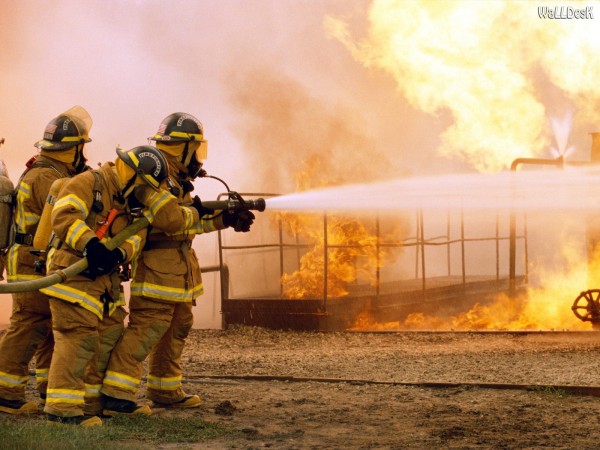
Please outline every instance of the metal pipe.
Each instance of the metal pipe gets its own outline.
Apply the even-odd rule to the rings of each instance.
[[[379,214],[377,214],[376,219],[376,258],[377,262],[376,269],[376,299],[379,300],[380,290],[380,281],[381,276],[380,271],[381,264],[380,257],[381,259],[380,250],[380,221]]]
[[[422,282],[422,290],[425,291],[426,289],[426,275],[425,270],[426,272],[425,259],[425,246],[424,229],[423,210],[419,210],[420,226],[420,242],[421,260]]]
[[[465,241],[464,218],[464,212],[465,211],[461,210],[461,217],[460,215],[461,223],[460,227],[461,237],[461,261],[462,279],[463,289],[466,285],[466,276],[465,245]]]
[[[328,247],[327,218],[327,214],[325,211],[324,218],[324,246],[323,244],[324,250],[324,285],[323,289],[324,293],[323,304],[324,311],[326,311],[327,298],[328,292]]]
[[[510,221],[509,225],[510,229],[509,242],[509,291],[511,294],[515,294],[516,288],[516,213],[511,210],[510,217]],[[553,160],[540,158],[518,158],[512,161],[510,170],[515,173],[519,165],[523,164],[544,165],[549,165],[564,168],[564,158],[561,156]]]

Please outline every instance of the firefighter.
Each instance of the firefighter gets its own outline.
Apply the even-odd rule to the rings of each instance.
[[[45,261],[31,252],[43,208],[52,183],[58,179],[75,175],[88,169],[86,163],[85,144],[91,141],[88,135],[93,122],[84,107],[76,106],[54,118],[47,125],[41,140],[34,144],[39,150],[39,154],[29,160],[17,184],[14,214],[14,225],[16,232],[14,243],[9,249],[7,261],[7,274],[9,282],[25,281],[39,278],[45,274]],[[48,375],[54,344],[51,328],[51,317],[48,297],[38,291],[12,294],[13,306],[10,326],[0,342],[0,411],[12,414],[35,413],[39,407],[36,401],[25,402],[25,388],[29,378],[28,367],[30,361],[35,355],[36,367],[36,378],[41,404],[45,401]],[[0,220],[8,219],[8,215],[4,215]]]
[[[193,116],[183,113],[175,113],[166,117],[160,125],[157,133],[151,138],[168,161],[170,169],[171,192],[177,196],[180,203],[192,203],[202,217],[194,226],[180,233],[169,234],[155,228],[149,233],[146,243],[136,263],[132,281],[128,325],[112,353],[103,383],[102,393],[113,402],[120,400],[123,405],[135,405],[136,393],[141,381],[144,360],[149,356],[147,383],[147,396],[153,403],[153,407],[176,408],[197,408],[201,403],[199,396],[187,394],[182,388],[182,370],[180,361],[186,338],[193,324],[193,308],[196,298],[204,292],[198,260],[192,246],[194,235],[234,226],[237,231],[249,231],[255,216],[250,212],[230,213],[220,213],[204,208],[198,196],[192,198],[190,193],[194,188],[192,180],[203,173],[202,164],[207,155],[207,142],[204,138],[202,124]]]
[[[102,421],[92,407],[103,404],[92,400],[100,398],[99,390],[110,352],[122,331],[125,314],[122,284],[123,273],[118,268],[134,259],[145,241],[144,231],[132,236],[116,249],[108,250],[101,239],[106,231],[108,238],[123,229],[136,214],[143,214],[152,222],[171,232],[189,227],[199,219],[197,209],[180,207],[175,197],[159,187],[168,175],[168,167],[162,153],[152,146],[140,146],[128,151],[117,149],[118,157],[115,161],[106,163],[97,170],[82,174],[69,181],[61,190],[52,212],[52,224],[55,235],[49,255],[49,270],[56,270],[69,266],[86,255],[89,265],[88,271],[64,282],[42,289],[50,298],[55,344],[54,356],[50,367],[45,411],[49,422],[87,426],[102,426]],[[114,413],[133,414],[150,414],[149,407],[136,405],[132,408],[106,403],[106,407]],[[140,203],[137,199],[138,194],[146,203]]]

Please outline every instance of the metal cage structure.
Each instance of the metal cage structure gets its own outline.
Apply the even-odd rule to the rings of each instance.
[[[285,235],[281,217],[267,235],[267,242],[233,245],[225,243],[225,237],[220,231],[218,236],[222,323],[223,328],[236,324],[277,329],[339,331],[351,328],[361,312],[368,310],[371,317],[378,321],[404,320],[409,314],[416,312],[452,314],[476,302],[485,302],[500,292],[514,291],[528,281],[527,219],[522,216],[517,234],[517,217],[506,218],[496,214],[492,221],[491,234],[482,236],[471,235],[466,231],[468,227],[463,211],[447,212],[440,231],[440,219],[436,220],[437,229],[429,231],[427,214],[418,210],[413,215],[410,235],[400,240],[387,240],[382,234],[382,225],[388,218],[373,217],[370,227],[374,235],[376,260],[373,269],[374,282],[370,285],[350,283],[347,296],[335,297],[328,290],[332,251],[351,247],[360,249],[361,245],[336,244],[329,239],[328,225],[334,215],[326,213],[321,215],[322,235],[322,288],[320,294],[304,298],[288,298],[283,296],[282,276],[292,270],[299,270],[301,256],[315,246],[298,235]],[[270,265],[278,268],[270,271],[271,282],[279,286],[261,292],[245,293],[233,292],[232,286],[240,276],[232,273],[236,265],[247,267],[256,266],[251,254],[260,254],[263,259],[266,253],[271,260]],[[400,279],[384,275],[380,259],[383,252],[402,251],[405,276],[410,258],[411,274]],[[486,251],[485,259],[490,260],[489,253],[494,253],[493,263],[486,273],[474,273],[469,268],[469,247],[487,245],[492,249]],[[516,272],[516,258],[513,266],[512,253],[508,255],[508,241],[511,249],[520,247],[520,274]],[[246,262],[231,264],[231,254],[248,255]],[[250,196],[268,197],[273,195],[244,193],[243,197]],[[502,272],[509,262],[514,271]]]

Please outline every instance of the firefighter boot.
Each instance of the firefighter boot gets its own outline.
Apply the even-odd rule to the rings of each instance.
[[[153,403],[153,407],[160,408],[174,408],[172,409],[181,408],[193,408],[201,406],[201,398],[197,395],[185,395],[184,398],[177,402],[167,404],[163,403],[159,403],[155,401]]]
[[[67,417],[63,417],[50,414],[48,414],[47,418],[48,424],[55,425],[75,425],[87,428],[87,427],[102,426],[102,421],[99,417],[95,416],[83,415]]]
[[[103,397],[104,401],[104,406],[103,415],[111,417],[116,415],[116,414],[133,415],[141,414],[150,416],[152,412],[149,406],[143,405],[139,405],[132,401],[120,399],[104,395]]]
[[[30,401],[26,402],[22,400],[9,400],[0,398],[0,412],[4,412],[10,414],[18,415],[27,414],[38,413],[38,408],[36,402]]]

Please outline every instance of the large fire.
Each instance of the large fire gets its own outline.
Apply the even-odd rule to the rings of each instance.
[[[572,108],[575,112],[573,130],[585,133],[595,131],[600,120],[600,85],[595,74],[600,72],[600,29],[594,20],[548,20],[539,15],[538,6],[555,7],[557,4],[506,0],[490,1],[374,0],[369,8],[367,33],[361,38],[354,38],[351,20],[328,16],[324,22],[329,35],[343,43],[357,61],[366,67],[384,71],[393,78],[400,94],[414,107],[433,115],[448,112],[452,120],[441,137],[440,153],[451,158],[459,157],[481,172],[505,170],[515,158],[547,156],[553,139],[547,118]],[[563,251],[570,263],[568,271],[542,273],[542,266],[535,267],[541,288],[530,288],[517,299],[501,296],[492,304],[477,304],[468,312],[451,318],[428,317],[421,313],[413,314],[401,323],[376,324],[366,310],[357,321],[356,328],[425,329],[563,329],[591,328],[589,324],[580,322],[570,311],[575,295],[588,287],[588,275],[595,270],[581,253],[575,257],[569,255],[570,243],[565,241]],[[582,8],[589,6],[586,2],[568,2],[569,7]]]
[[[558,275],[554,272],[546,272],[543,267],[537,267],[542,287],[529,287],[519,292],[515,298],[501,292],[490,304],[476,303],[470,310],[450,317],[436,317],[418,313],[409,314],[404,321],[377,322],[368,310],[363,311],[350,328],[356,330],[530,330],[591,330],[591,323],[578,320],[570,309],[579,291],[589,288],[600,288],[600,284],[594,287],[595,280],[600,280],[596,275],[600,273],[600,251],[593,252],[594,257],[589,261],[582,257],[573,241],[564,246],[564,256],[570,269]]]
[[[341,42],[358,62],[371,69],[381,70],[392,77],[401,96],[415,108],[430,114],[441,116],[449,125],[440,137],[440,155],[465,161],[481,173],[506,170],[517,157],[549,157],[548,150],[554,145],[562,155],[569,147],[569,128],[560,136],[552,134],[552,118],[573,110],[573,132],[587,133],[600,122],[600,85],[595,74],[600,73],[600,29],[593,20],[548,20],[539,16],[537,3],[507,0],[488,1],[374,0],[369,7],[368,28],[363,38],[354,38],[351,21],[330,16],[324,21],[328,34]],[[475,303],[469,310],[450,317],[432,316],[419,311],[400,321],[378,324],[367,309],[357,318],[354,329],[454,329],[458,330],[547,329],[591,329],[590,324],[578,320],[570,310],[575,297],[581,290],[597,288],[594,273],[600,273],[580,249],[585,236],[579,236],[579,245],[567,241],[555,251],[563,254],[567,269],[545,268],[544,261],[535,261],[530,269],[537,281],[513,298],[501,293],[492,301]],[[301,257],[298,271],[282,276],[283,293],[286,298],[322,298],[325,290],[328,298],[348,296],[350,284],[363,280],[372,284],[376,282],[375,273],[391,258],[372,229],[359,220],[328,216],[326,233],[322,215],[279,215],[289,232],[300,236],[311,248]],[[298,175],[298,191],[356,181],[334,167],[328,158],[312,156],[306,162],[309,168]],[[585,7],[585,2],[568,2],[572,7]],[[328,250],[325,262],[325,233]]]
[[[546,152],[551,140],[547,116],[559,113],[572,106],[576,113],[575,122],[588,133],[600,120],[600,85],[595,74],[600,73],[600,28],[595,20],[550,20],[539,16],[538,8],[543,3],[514,0],[480,1],[394,0],[373,0],[368,13],[369,28],[364,39],[353,38],[349,20],[328,16],[324,24],[330,35],[343,43],[357,61],[367,67],[381,70],[393,77],[398,90],[414,107],[431,114],[450,113],[452,122],[442,136],[441,153],[450,157],[459,157],[481,171],[493,171],[508,167],[514,158],[536,156]],[[582,8],[589,6],[587,2],[568,2],[569,7]]]
[[[391,253],[378,245],[381,240],[362,220],[343,216],[327,215],[325,236],[324,216],[316,214],[296,214],[283,212],[275,215],[274,219],[284,225],[284,231],[293,236],[300,236],[309,249],[300,259],[299,269],[290,274],[283,274],[282,279],[282,297],[295,299],[312,298],[323,298],[325,291],[325,276],[327,276],[327,298],[337,298],[347,296],[349,284],[365,281],[373,286],[377,283],[376,270],[391,260]],[[297,174],[297,191],[339,183],[340,179],[331,175],[336,172],[331,170],[330,163],[324,155],[313,155],[304,162],[305,169]],[[327,245],[327,266],[325,266],[325,245]],[[392,239],[387,235],[386,240]]]

